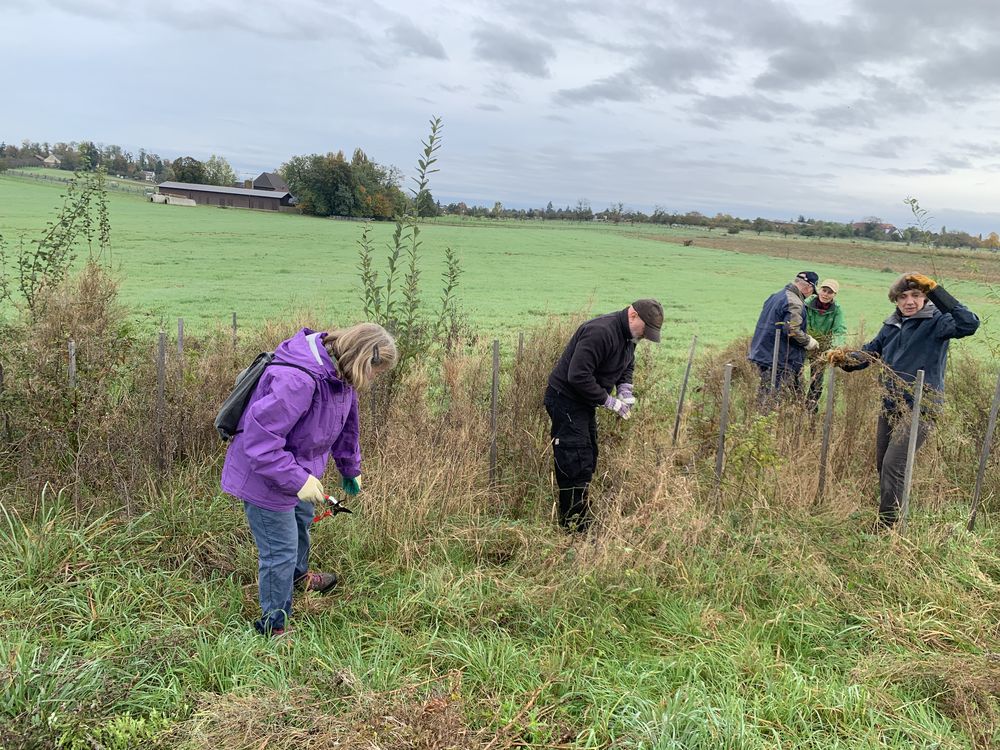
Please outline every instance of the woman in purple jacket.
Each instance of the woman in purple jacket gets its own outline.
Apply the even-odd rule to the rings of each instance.
[[[360,489],[360,452],[357,390],[366,388],[375,376],[392,368],[399,358],[393,337],[378,324],[366,323],[326,333],[303,329],[277,346],[273,363],[264,371],[241,418],[237,432],[228,449],[222,474],[222,490],[242,500],[259,553],[258,580],[262,617],[253,624],[264,635],[282,635],[291,610],[293,588],[325,592],[337,584],[336,574],[308,571],[309,531],[317,506],[325,504],[326,494],[320,481],[331,454],[342,477],[343,492],[354,496]]]

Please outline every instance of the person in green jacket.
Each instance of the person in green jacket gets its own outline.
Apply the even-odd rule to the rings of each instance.
[[[807,319],[807,333],[818,341],[819,348],[810,353],[810,382],[807,399],[808,405],[814,412],[818,411],[818,404],[822,394],[826,362],[824,353],[831,348],[842,346],[845,342],[847,330],[844,313],[835,298],[839,292],[839,283],[834,279],[826,279],[817,286],[816,294],[808,299],[805,304]]]

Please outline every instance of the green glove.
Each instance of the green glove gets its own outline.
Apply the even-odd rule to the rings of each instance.
[[[351,496],[356,496],[361,490],[360,479],[357,477],[352,478],[342,477],[341,486],[346,495]]]

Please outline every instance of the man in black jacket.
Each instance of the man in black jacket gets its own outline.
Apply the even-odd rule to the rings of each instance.
[[[635,345],[642,338],[659,343],[663,316],[663,307],[655,299],[640,299],[623,310],[601,316],[586,322],[577,329],[549,377],[544,403],[552,421],[551,433],[556,477],[559,488],[559,524],[570,530],[586,531],[592,520],[588,498],[588,487],[594,473],[598,456],[596,407],[601,406],[623,419],[628,419],[630,410],[635,401],[632,391]]]

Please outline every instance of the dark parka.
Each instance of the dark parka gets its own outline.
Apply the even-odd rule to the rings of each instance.
[[[781,329],[778,360],[778,369],[796,372],[801,370],[805,359],[806,347],[810,338],[806,330],[806,318],[803,295],[794,283],[790,283],[781,290],[772,295],[764,302],[750,346],[748,359],[761,366],[770,368],[773,360],[775,329]]]
[[[565,396],[592,406],[601,406],[615,387],[622,383],[631,383],[633,375],[635,346],[628,323],[628,308],[620,311],[600,316],[582,324],[574,334],[549,377],[548,385]]]
[[[884,374],[882,379],[886,392],[883,407],[887,415],[899,411],[903,399],[912,408],[912,389],[905,386],[915,381],[917,371],[923,369],[925,373],[925,385],[930,391],[925,402],[928,412],[933,413],[940,402],[944,387],[945,368],[950,340],[969,336],[976,332],[980,324],[979,318],[940,286],[926,294],[929,300],[920,311],[909,317],[902,316],[898,309],[886,319],[879,333],[869,342],[863,345],[862,350],[878,356],[895,373],[896,379]],[[842,367],[848,371],[862,369],[868,366],[868,361]]]

